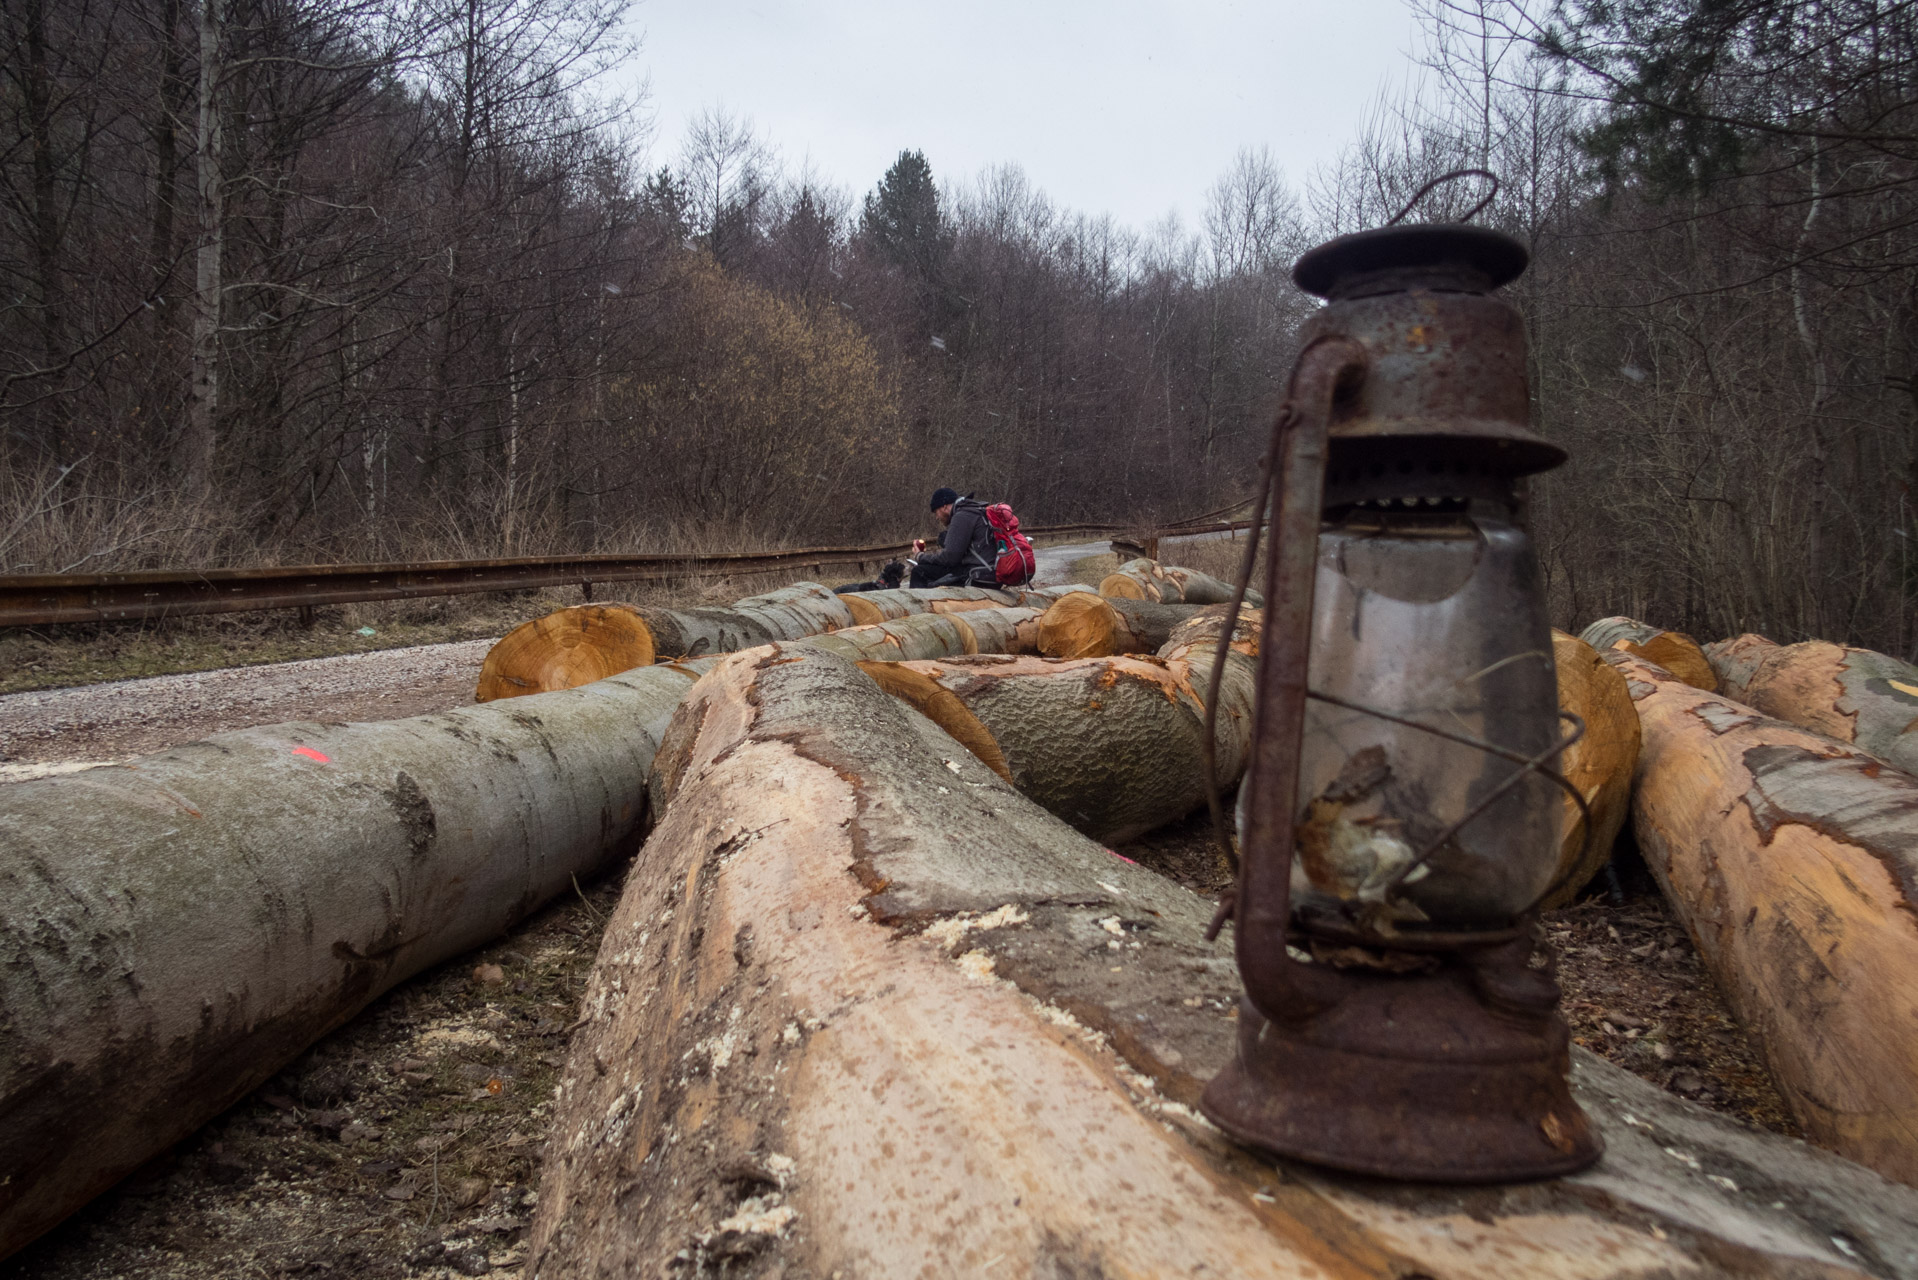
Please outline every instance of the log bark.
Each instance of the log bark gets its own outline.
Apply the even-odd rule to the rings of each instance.
[[[1570,904],[1611,856],[1616,839],[1630,813],[1631,786],[1640,751],[1640,724],[1623,676],[1586,642],[1554,629],[1553,640],[1560,708],[1580,716],[1586,726],[1584,736],[1560,758],[1559,770],[1584,796],[1591,815],[1589,842],[1585,818],[1568,796],[1563,798],[1564,830],[1555,888],[1540,905],[1546,911]]]
[[[1073,593],[1050,606],[1038,622],[1038,652],[1048,657],[1063,659],[1101,657],[1119,654],[1156,653],[1169,639],[1173,628],[1198,610],[1198,605],[1163,605],[1139,599],[1107,597],[1091,593]]]
[[[1703,651],[1718,680],[1717,691],[1734,700],[1749,702],[1746,686],[1761,664],[1780,647],[1766,637],[1753,633],[1744,633],[1739,636],[1705,645]]]
[[[1115,598],[1144,600],[1164,604],[1228,604],[1233,594],[1233,585],[1196,570],[1161,565],[1149,559],[1134,559],[1100,581],[1099,594]],[[1263,606],[1262,596],[1258,591],[1248,589],[1245,602],[1255,608]]]
[[[1710,692],[1718,691],[1717,677],[1698,642],[1684,633],[1660,630],[1628,617],[1614,616],[1593,622],[1578,637],[1601,653],[1620,648],[1643,657],[1697,688]]]
[[[855,624],[868,625],[936,610],[936,605],[958,603],[984,603],[988,605],[1007,606],[1017,603],[1017,597],[1011,593],[975,587],[947,587],[943,588],[903,588],[846,594],[840,597],[850,612]]]
[[[1918,1195],[1824,1152],[1747,1130],[1578,1052],[1574,1089],[1609,1143],[1605,1160],[1575,1179],[1459,1190],[1342,1177],[1239,1150],[1193,1114],[1198,1091],[1231,1050],[1239,988],[1228,939],[1203,940],[1213,903],[1109,854],[1020,798],[946,736],[843,665],[820,656],[740,655],[724,660],[675,718],[658,775],[670,799],[606,934],[558,1094],[525,1272],[530,1277],[673,1274],[1340,1277],[1395,1278],[1914,1275]]]
[[[336,726],[297,723],[240,731],[115,767],[0,787],[0,1096],[0,1254],[3,1258],[266,1079],[309,1044],[404,978],[478,945],[638,844],[654,748],[678,700],[725,654],[620,673],[583,688],[398,722]],[[884,668],[900,660],[997,652],[1036,626],[1036,609],[996,609],[990,622],[929,614],[787,642],[789,652],[818,651]]]
[[[744,599],[729,607],[678,609],[617,603],[584,605],[563,609],[515,628],[492,647],[484,661],[474,700],[479,702],[576,687],[618,672],[665,659],[731,652],[777,640],[789,640],[853,625],[854,619],[843,599],[817,583],[804,583]]]
[[[1077,660],[986,658],[901,664],[904,670],[926,679],[921,689],[887,686],[964,742],[968,735],[927,702],[933,691],[949,694],[978,722],[1003,760],[1007,775],[1020,793],[1092,838],[1118,844],[1190,813],[1206,801],[1203,761],[1204,705],[1217,638],[1193,638],[1170,659],[1119,656]],[[1235,786],[1246,764],[1257,662],[1239,646],[1229,651],[1218,726],[1217,762],[1221,789]]]
[[[0,1257],[11,1253],[261,1083],[307,1046],[401,980],[480,944],[637,846],[644,814],[644,780],[668,716],[694,681],[689,673],[653,666],[573,690],[388,723],[335,725],[291,723],[227,733],[120,765],[0,787],[0,1207]]]
[[[1645,735],[1632,807],[1639,846],[1740,1020],[1759,1042],[1782,1095],[1810,1139],[1904,1182],[1918,1182],[1918,821],[1918,781],[1828,738],[1764,717],[1742,704],[1696,690],[1663,669],[1629,654],[1609,655],[1627,679]]]
[[[1744,702],[1767,715],[1853,745],[1908,773],[1918,773],[1918,668],[1877,651],[1817,641],[1772,647],[1744,680]],[[1738,656],[1747,661],[1756,656],[1749,645]]]

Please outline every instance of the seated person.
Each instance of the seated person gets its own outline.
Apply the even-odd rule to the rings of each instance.
[[[904,578],[906,567],[902,562],[894,560],[885,563],[877,580],[847,584],[833,588],[835,594],[844,594],[893,589],[900,587]]]
[[[941,487],[931,496],[931,510],[945,527],[938,551],[929,553],[924,539],[915,540],[913,546],[918,555],[912,563],[910,585],[914,588],[962,585],[997,587],[994,534],[986,517],[986,505],[969,495],[962,496],[949,487]]]

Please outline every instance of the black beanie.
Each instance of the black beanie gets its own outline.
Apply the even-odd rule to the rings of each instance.
[[[956,502],[960,496],[955,490],[945,487],[941,487],[934,492],[931,498],[930,509],[935,511],[942,507]]]

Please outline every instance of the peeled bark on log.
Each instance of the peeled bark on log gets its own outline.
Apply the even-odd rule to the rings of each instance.
[[[481,944],[637,845],[644,813],[644,783],[661,731],[694,677],[653,666],[574,690],[398,721],[341,725],[294,723],[241,730],[113,766],[0,787],[0,1135],[0,1257],[13,1252],[251,1090],[314,1041],[403,979]]]
[[[1749,703],[1746,686],[1761,664],[1781,647],[1764,636],[1753,633],[1744,633],[1733,638],[1704,645],[1703,651],[1718,680],[1717,691],[1732,699]]]
[[[1694,687],[1710,692],[1718,692],[1717,677],[1703,650],[1693,638],[1683,633],[1661,630],[1627,617],[1615,616],[1593,622],[1578,637],[1601,654],[1617,648],[1636,654],[1664,668]]]
[[[1743,1128],[1577,1051],[1573,1087],[1609,1146],[1601,1164],[1569,1180],[1463,1189],[1349,1178],[1244,1152],[1192,1113],[1200,1088],[1232,1050],[1239,985],[1228,938],[1203,940],[1213,903],[1107,853],[1012,792],[947,737],[840,663],[778,654],[729,657],[684,705],[661,755],[669,802],[606,933],[555,1105],[525,1272],[529,1277],[730,1273],[865,1277],[930,1275],[1287,1277],[1594,1280],[1667,1274],[1765,1277],[1918,1276],[1918,1195],[1831,1155]]]
[[[1853,745],[1906,772],[1918,774],[1918,668],[1877,651],[1816,641],[1774,647],[1745,681],[1745,703],[1767,715]]]
[[[1046,657],[1062,659],[1092,658],[1123,654],[1155,653],[1169,639],[1173,628],[1198,610],[1198,605],[1164,605],[1128,598],[1111,598],[1091,593],[1072,593],[1049,607],[1038,623],[1038,651]]]
[[[679,609],[627,604],[590,604],[563,609],[515,628],[488,651],[474,698],[479,702],[576,687],[622,671],[668,659],[731,652],[777,640],[789,640],[853,625],[854,617],[842,598],[817,583],[804,583],[744,599],[731,606]]]
[[[1119,656],[1067,661],[1010,658],[917,662],[901,664],[958,700],[989,734],[1019,792],[1090,837],[1117,844],[1186,815],[1205,802],[1203,760],[1204,704],[1216,640],[1186,645],[1174,661]],[[1228,658],[1218,729],[1217,761],[1221,788],[1230,788],[1242,774],[1248,751],[1256,662],[1236,648]],[[888,687],[963,741],[966,736],[908,689]]]
[[[1164,604],[1222,604],[1231,602],[1234,586],[1196,570],[1161,565],[1149,559],[1134,559],[1100,581],[1099,594],[1115,598],[1144,600]],[[1262,607],[1263,599],[1258,591],[1249,589],[1244,600],[1253,607]]]
[[[1627,654],[1614,653],[1642,721],[1644,739],[1632,807],[1638,844],[1738,1016],[1762,1047],[1780,1092],[1810,1139],[1906,1183],[1918,1178],[1918,781],[1828,738],[1761,716],[1746,706],[1693,689],[1662,668]]]
[[[1569,797],[1563,797],[1564,831],[1554,890],[1540,903],[1543,911],[1569,905],[1610,857],[1618,835],[1629,815],[1632,782],[1640,751],[1640,724],[1623,676],[1588,644],[1564,632],[1552,631],[1560,709],[1578,714],[1585,723],[1585,735],[1559,758],[1558,769],[1584,796],[1591,815],[1591,838],[1588,843],[1586,821]]]

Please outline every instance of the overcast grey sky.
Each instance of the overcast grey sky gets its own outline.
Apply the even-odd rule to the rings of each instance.
[[[910,0],[644,0],[633,10],[656,115],[655,164],[674,157],[689,117],[714,104],[751,118],[792,169],[809,158],[821,177],[860,194],[871,188],[902,149],[922,149],[942,182],[967,177],[990,165],[1015,160],[1057,203],[1143,228],[1175,207],[1190,226],[1202,209],[1203,193],[1241,147],[1268,145],[1296,187],[1351,136],[1383,84],[1407,76],[1416,30],[1406,0],[1188,0],[1178,4],[1131,0],[989,0],[942,4]]]

